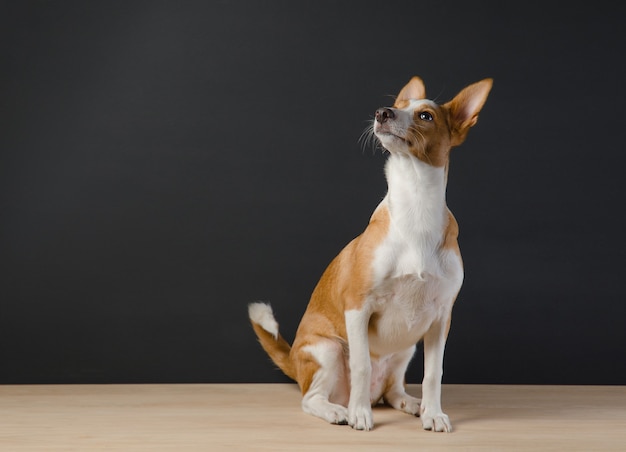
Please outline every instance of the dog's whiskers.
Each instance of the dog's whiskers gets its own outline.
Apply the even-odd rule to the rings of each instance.
[[[379,143],[374,133],[374,126],[371,121],[370,124],[366,127],[361,135],[358,140],[362,147],[364,152],[366,147],[371,146],[374,154],[379,146]]]

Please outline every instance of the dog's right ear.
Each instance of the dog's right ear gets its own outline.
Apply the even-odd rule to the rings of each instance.
[[[493,79],[487,78],[468,86],[461,91],[456,97],[442,106],[450,111],[450,122],[452,142],[452,146],[457,146],[463,142],[470,128],[475,125],[478,119],[478,115],[482,108],[493,85]]]
[[[401,104],[406,104],[411,99],[417,100],[424,99],[426,95],[424,83],[420,77],[414,76],[402,89],[395,100],[394,107],[401,108]]]

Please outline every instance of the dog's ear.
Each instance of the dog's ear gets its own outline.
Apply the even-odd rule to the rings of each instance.
[[[394,104],[397,108],[400,104],[408,102],[411,99],[417,100],[425,98],[425,87],[423,82],[421,78],[414,76],[402,89],[398,95]]]
[[[478,119],[478,115],[482,108],[487,98],[492,86],[493,82],[492,78],[488,78],[468,86],[461,91],[450,101],[442,106],[450,111],[450,121],[452,140],[452,145],[457,146],[463,142],[470,128],[475,125]]]

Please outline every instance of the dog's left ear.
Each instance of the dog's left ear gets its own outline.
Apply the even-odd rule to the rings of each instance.
[[[442,106],[450,111],[450,121],[452,136],[452,146],[457,146],[463,142],[470,128],[475,125],[478,119],[478,115],[482,108],[487,98],[492,86],[493,82],[492,78],[488,78],[468,86],[461,91],[450,101]]]
[[[398,107],[402,103],[409,101],[410,99],[419,100],[425,98],[425,87],[423,82],[421,78],[415,75],[402,89],[398,95],[393,106]]]

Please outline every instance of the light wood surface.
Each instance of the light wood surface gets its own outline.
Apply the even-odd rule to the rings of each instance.
[[[448,434],[423,431],[419,419],[383,406],[374,407],[374,430],[369,432],[354,431],[350,427],[332,425],[303,413],[300,408],[300,393],[294,384],[175,384],[171,385],[80,385],[0,386],[0,451],[88,451],[101,450],[140,451],[357,451],[452,450],[485,451],[523,450],[544,451],[626,451],[626,386],[531,386],[443,385],[443,405],[452,422],[453,432]],[[409,385],[409,393],[420,396],[420,385]]]

